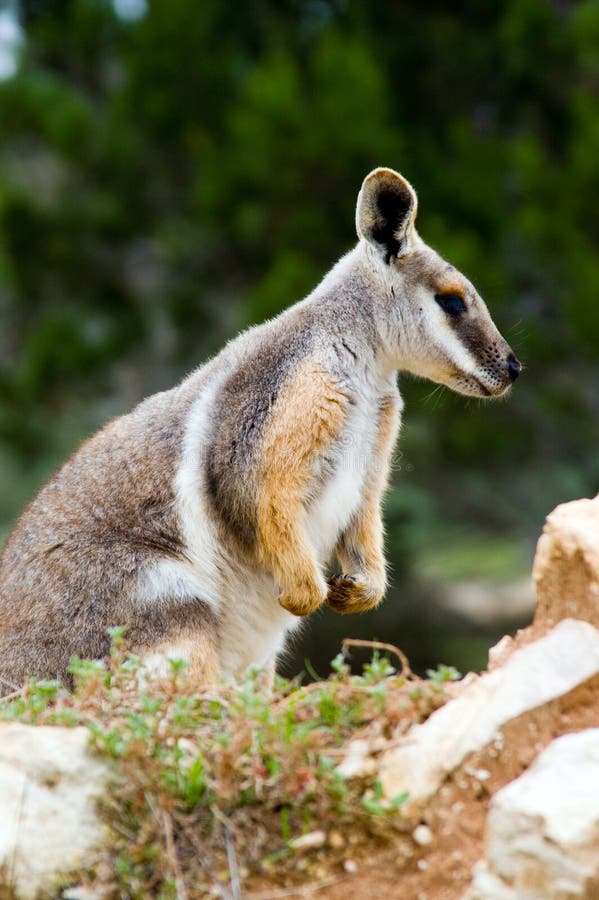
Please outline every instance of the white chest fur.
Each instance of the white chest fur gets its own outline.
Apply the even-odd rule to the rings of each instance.
[[[373,464],[373,455],[376,426],[375,415],[376,403],[369,398],[361,398],[351,412],[345,427],[330,458],[332,471],[325,480],[322,490],[308,508],[307,527],[310,538],[321,562],[329,559],[341,534],[360,505],[365,481]]]

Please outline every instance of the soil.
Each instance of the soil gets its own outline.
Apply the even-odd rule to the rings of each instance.
[[[494,742],[483,750],[473,754],[450,776],[427,808],[424,818],[406,823],[406,831],[384,847],[349,845],[344,860],[337,863],[338,873],[309,879],[303,885],[294,887],[276,886],[271,878],[254,882],[243,896],[249,900],[274,900],[285,897],[322,898],[329,900],[380,900],[385,897],[405,900],[461,900],[471,880],[472,866],[483,856],[484,829],[490,798],[499,789],[520,775],[555,737],[591,727],[599,727],[599,676],[595,676],[569,693],[541,707],[525,713],[508,723],[498,734]],[[411,835],[417,824],[425,824],[433,835],[427,846],[419,846]],[[518,646],[528,642],[530,634],[521,634],[517,640]]]

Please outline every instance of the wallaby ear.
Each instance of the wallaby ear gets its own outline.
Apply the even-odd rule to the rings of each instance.
[[[390,168],[376,168],[365,178],[358,196],[356,211],[356,227],[358,236],[365,239],[383,253],[386,264],[408,250],[408,237],[415,221],[417,209],[417,195],[407,180]]]

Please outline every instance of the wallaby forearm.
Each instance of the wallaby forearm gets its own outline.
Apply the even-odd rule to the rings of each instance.
[[[307,366],[299,370],[289,382],[278,399],[269,426],[266,430],[261,449],[262,464],[258,480],[258,554],[261,562],[270,568],[281,590],[279,601],[284,608],[296,615],[308,615],[326,600],[327,586],[305,527],[305,506],[317,462],[338,438],[347,416],[348,397],[329,374]]]

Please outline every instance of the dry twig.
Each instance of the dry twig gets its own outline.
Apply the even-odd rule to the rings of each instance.
[[[344,653],[347,647],[353,646],[384,650],[395,655],[399,659],[401,666],[401,675],[409,680],[417,680],[417,676],[413,674],[408,660],[405,654],[397,647],[389,643],[377,641],[369,640],[346,638],[342,643]]]

